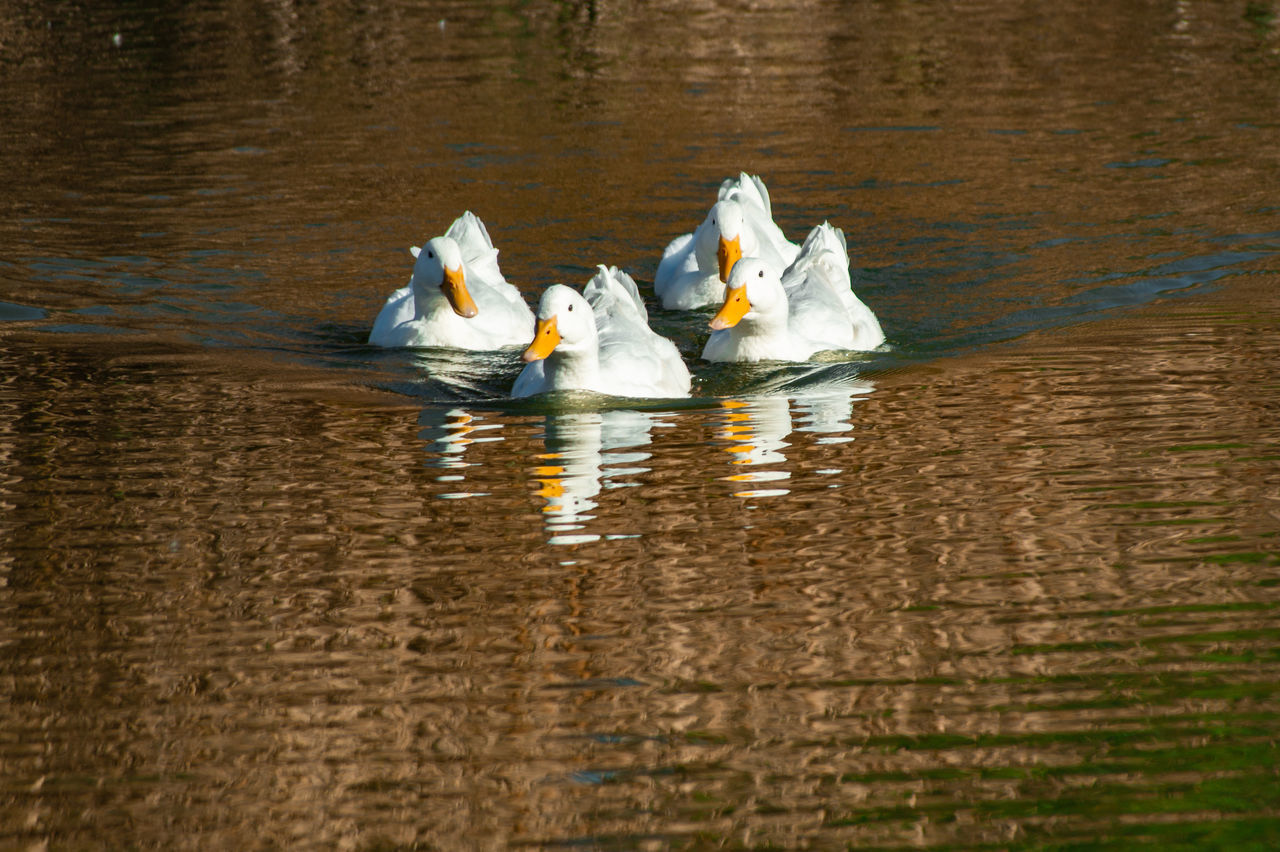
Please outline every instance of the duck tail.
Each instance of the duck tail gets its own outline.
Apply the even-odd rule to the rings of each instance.
[[[486,227],[480,218],[468,210],[456,219],[447,230],[446,235],[454,239],[462,249],[465,256],[481,256],[496,251]]]
[[[772,221],[771,203],[768,191],[764,183],[760,177],[741,172],[737,178],[729,178],[722,182],[718,195],[718,200],[724,200],[728,198],[736,198],[739,202],[761,209],[768,218]]]
[[[611,302],[636,315],[647,324],[648,320],[647,311],[634,279],[628,274],[615,266],[607,267],[600,263],[596,273],[584,288],[584,295],[594,309],[605,306]]]
[[[852,295],[852,287],[846,241],[842,231],[825,222],[811,230],[807,236],[796,259],[782,274],[783,287],[788,291],[807,282],[811,285],[818,282],[829,289],[843,300],[846,293]]]
[[[847,242],[842,230],[831,225],[825,220],[821,225],[815,226],[806,237],[801,248],[800,256],[808,255],[813,256],[825,251],[830,251],[842,256],[847,260],[848,255]]]

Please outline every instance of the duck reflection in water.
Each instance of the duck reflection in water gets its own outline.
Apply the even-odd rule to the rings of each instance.
[[[727,443],[721,448],[731,456],[730,465],[745,467],[721,478],[734,483],[750,483],[773,482],[788,479],[791,472],[777,467],[787,462],[782,450],[790,445],[784,440],[791,432],[789,398],[778,396],[746,400],[728,399],[721,402],[724,425],[716,436]],[[753,488],[734,492],[735,497],[777,496],[789,493],[786,488]]]
[[[543,422],[543,452],[536,454],[529,470],[551,544],[572,544],[635,534],[615,528],[607,533],[593,528],[601,524],[595,512],[601,490],[643,485],[631,477],[649,472],[653,428],[665,426],[672,414],[624,409],[567,411],[545,415]],[[724,399],[718,404],[716,437],[732,468],[722,479],[735,485],[734,495],[746,498],[781,496],[791,491],[782,485],[793,477],[786,454],[792,431],[814,433],[817,445],[853,441],[851,421],[852,401],[874,389],[868,381],[844,378],[838,383],[768,395]],[[421,436],[428,446],[429,464],[443,469],[436,481],[454,484],[452,489],[436,495],[443,500],[483,496],[487,493],[465,489],[466,469],[495,458],[489,452],[469,461],[465,455],[477,445],[502,441],[503,417],[458,408],[446,409],[431,407],[420,414]],[[822,476],[844,473],[842,468],[832,467],[815,471]],[[828,487],[839,487],[839,478],[833,478]],[[614,520],[625,516],[613,513]]]
[[[445,411],[437,408],[427,408],[419,416],[419,425],[425,428],[419,433],[423,440],[430,441],[428,451],[432,460],[428,463],[448,470],[435,478],[441,482],[463,482],[465,477],[461,470],[479,463],[466,461],[463,457],[466,451],[477,444],[503,441],[503,437],[499,434],[502,424],[487,422],[483,416],[458,408]],[[475,492],[453,491],[438,495],[444,499],[456,499],[483,495]]]
[[[546,501],[543,509],[550,544],[570,544],[601,539],[601,534],[582,532],[595,516],[596,498],[602,489],[638,485],[620,478],[649,471],[639,465],[651,456],[644,448],[651,442],[651,430],[658,415],[628,409],[561,413],[547,416],[544,437],[545,452],[537,457],[539,463],[533,470],[533,478],[539,487],[535,493]],[[611,533],[603,538],[623,537]]]
[[[725,442],[722,449],[731,456],[729,463],[735,468],[734,472],[721,478],[732,483],[778,483],[772,487],[751,487],[733,492],[735,496],[748,498],[786,495],[790,489],[780,487],[782,481],[791,479],[791,472],[784,467],[787,461],[784,450],[791,445],[786,440],[792,431],[792,398],[799,421],[796,431],[819,433],[816,443],[840,443],[852,440],[850,418],[854,396],[869,393],[873,386],[869,382],[854,381],[837,388],[826,388],[790,398],[786,396],[772,396],[743,399],[726,399],[721,402],[722,427],[716,437]],[[824,469],[819,473],[832,474],[843,472],[838,469]]]

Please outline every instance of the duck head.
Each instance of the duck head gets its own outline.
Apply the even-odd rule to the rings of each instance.
[[[539,302],[534,339],[522,355],[524,362],[532,362],[546,358],[556,351],[574,353],[595,347],[598,339],[594,316],[590,305],[582,295],[568,286],[555,284],[545,290]]]
[[[467,288],[461,251],[456,241],[447,235],[431,239],[418,253],[413,272],[415,298],[428,302],[437,297],[437,293],[442,294],[456,314],[465,318],[474,318],[478,313],[478,308]]]
[[[780,315],[786,317],[787,299],[779,278],[761,259],[746,257],[735,263],[728,277],[725,301],[710,322],[710,327],[714,330],[730,329],[741,321]]]

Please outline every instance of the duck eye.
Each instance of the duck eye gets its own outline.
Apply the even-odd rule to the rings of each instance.
[[[761,270],[759,271],[758,272],[758,276],[759,278],[763,278],[763,271]]]
[[[570,313],[571,311],[572,313],[574,305],[570,304],[567,309]]]
[[[428,258],[433,259],[434,259],[435,256],[433,252],[429,250],[427,253]]]

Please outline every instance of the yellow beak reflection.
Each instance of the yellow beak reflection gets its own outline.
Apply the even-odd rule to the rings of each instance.
[[[721,330],[732,327],[738,323],[752,307],[747,297],[745,285],[735,288],[731,288],[727,291],[725,300],[720,309],[710,322],[710,328],[714,330]]]
[[[720,281],[727,283],[733,265],[743,256],[739,236],[727,241],[722,235],[719,240],[717,255]]]
[[[478,308],[466,287],[462,267],[452,269],[445,268],[441,289],[448,300],[455,313],[465,318],[475,317],[478,313]]]
[[[524,362],[531,362],[543,359],[549,356],[559,344],[561,339],[557,326],[556,318],[553,314],[549,319],[537,321],[534,339],[522,356]]]
[[[565,496],[565,489],[561,477],[565,472],[565,467],[550,465],[535,467],[534,474],[541,487],[534,493],[549,500]],[[543,508],[544,512],[558,512],[561,507],[555,504],[551,504]]]

